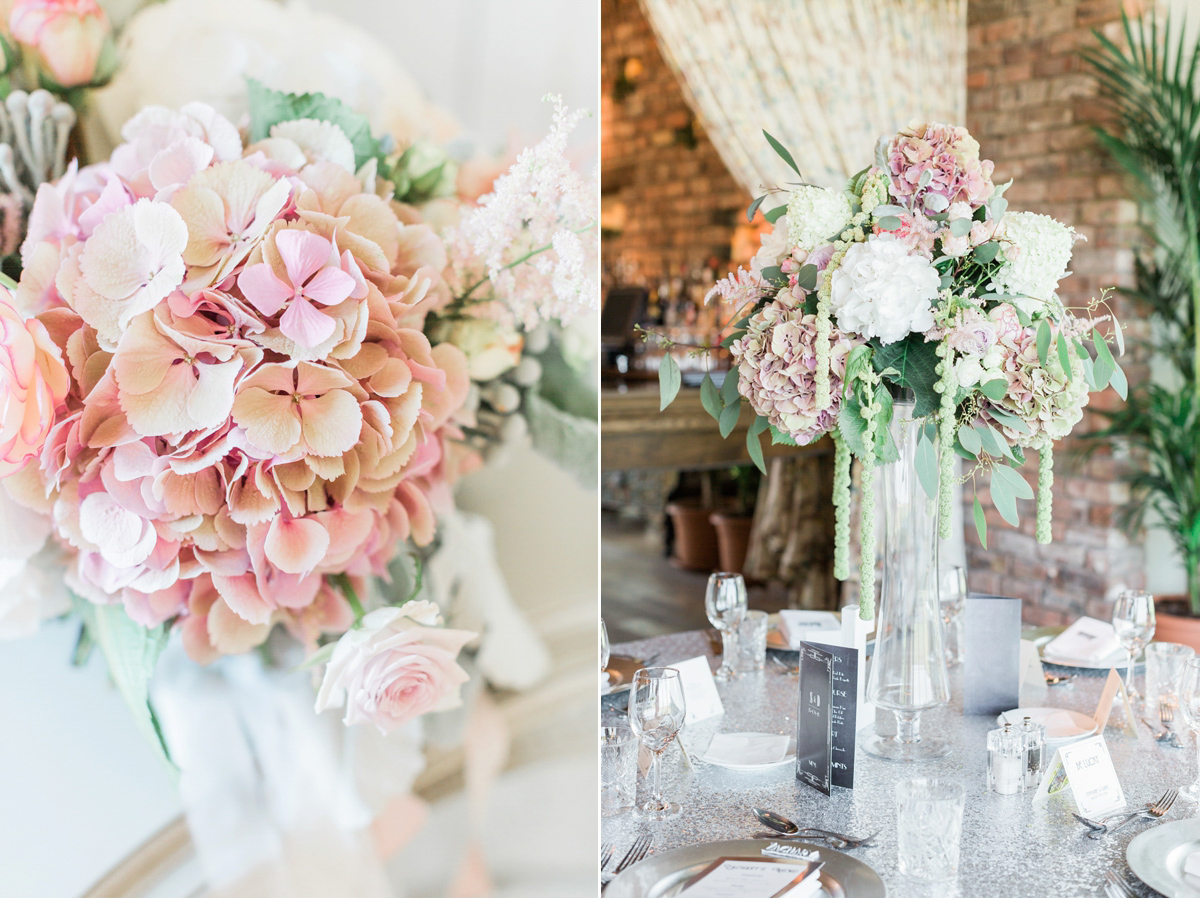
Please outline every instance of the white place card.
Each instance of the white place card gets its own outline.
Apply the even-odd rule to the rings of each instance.
[[[1045,690],[1046,684],[1043,666],[1038,655],[1038,649],[1034,642],[1030,640],[1022,639],[1020,647],[1020,664],[1022,672],[1021,689]]]
[[[1049,764],[1033,800],[1034,805],[1044,803],[1049,796],[1069,788],[1080,815],[1094,818],[1123,809],[1127,804],[1103,735],[1096,735],[1059,748]]]
[[[1124,713],[1122,730],[1140,741],[1142,737],[1140,732],[1136,727],[1133,708],[1128,696],[1123,680],[1117,670],[1112,668],[1108,676],[1093,718],[1096,724],[1098,733],[1103,733],[1109,722],[1113,705],[1116,698],[1120,697]]]
[[[707,656],[699,656],[688,660],[670,665],[674,669],[678,670],[686,704],[685,726],[725,713],[723,707]]]
[[[811,863],[806,865],[734,858],[722,858],[715,862],[680,893],[680,898],[778,898],[804,898],[820,890],[820,877],[816,875],[819,865]]]

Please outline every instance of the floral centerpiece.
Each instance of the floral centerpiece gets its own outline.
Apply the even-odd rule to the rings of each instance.
[[[44,551],[60,559],[84,636],[102,647],[115,680],[148,732],[160,735],[145,690],[156,660],[170,633],[178,633],[191,659],[204,663],[261,646],[275,627],[285,628],[327,670],[317,707],[346,706],[346,723],[370,721],[385,730],[455,702],[465,675],[454,658],[474,634],[440,628],[436,605],[404,599],[373,611],[359,598],[398,554],[433,542],[439,514],[452,508],[450,485],[461,465],[474,359],[442,325],[446,321],[503,320],[514,334],[594,305],[583,234],[590,228],[584,186],[561,158],[562,144],[577,118],[558,107],[554,132],[476,202],[456,208],[448,226],[422,214],[442,171],[414,173],[414,157],[374,138],[365,119],[329,97],[278,93],[251,81],[249,123],[244,132],[205,104],[145,109],[127,123],[110,160],[80,167],[73,161],[62,178],[39,188],[21,250],[22,276],[2,297],[4,410],[0,463],[3,489],[51,537]]]
[[[731,352],[736,369],[719,389],[710,377],[702,383],[702,401],[725,435],[733,430],[745,402],[755,416],[748,435],[750,456],[763,468],[760,438],[768,429],[775,442],[804,445],[828,434],[835,444],[835,576],[848,577],[851,459],[862,463],[861,614],[873,617],[875,566],[875,468],[899,457],[889,430],[895,390],[911,390],[920,427],[915,462],[922,486],[938,504],[940,534],[949,537],[956,454],[970,464],[967,480],[991,469],[991,500],[1007,523],[1018,524],[1016,500],[1035,495],[1018,471],[1029,448],[1038,451],[1037,539],[1049,542],[1054,441],[1065,437],[1081,418],[1090,393],[1111,385],[1124,397],[1127,385],[1107,343],[1122,340],[1118,322],[1098,312],[1103,296],[1080,311],[1066,308],[1057,295],[1079,234],[1049,216],[1008,210],[1005,189],[992,181],[993,162],[980,159],[978,143],[961,127],[922,123],[878,142],[874,164],[850,178],[841,192],[808,185],[772,189],[752,203],[747,217],[779,195],[764,216],[775,225],[749,267],[718,282],[711,293],[735,308],[731,332],[721,344]],[[659,373],[665,405],[679,389],[679,369],[668,354]],[[973,514],[981,541],[986,546],[986,519],[977,495]],[[793,156],[769,135],[764,136],[799,176]]]

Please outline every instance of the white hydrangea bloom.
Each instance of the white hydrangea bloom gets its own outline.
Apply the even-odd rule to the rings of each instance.
[[[787,233],[792,246],[809,251],[828,243],[847,225],[853,214],[849,201],[841,192],[805,185],[790,192],[785,220]]]
[[[1079,238],[1074,230],[1049,216],[1028,212],[1009,212],[1004,218],[1005,236],[1008,242],[1004,247],[1005,262],[990,286],[993,290],[1019,297],[1014,301],[1026,314],[1033,315],[1048,309],[1056,310],[1061,308],[1057,298],[1058,282],[1068,274],[1067,267],[1070,261],[1074,242]]]
[[[881,234],[852,246],[846,253],[839,268],[833,272],[831,286],[831,309],[841,331],[868,338],[876,337],[885,345],[902,339],[912,332],[924,332],[935,326],[931,308],[939,293],[940,276],[924,256],[910,254],[905,244],[893,235]]]

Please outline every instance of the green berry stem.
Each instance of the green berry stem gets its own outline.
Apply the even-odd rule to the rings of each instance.
[[[1043,545],[1052,542],[1052,530],[1051,526],[1052,508],[1053,465],[1054,465],[1052,441],[1047,436],[1039,449],[1038,483],[1036,517],[1036,540]]]
[[[835,515],[834,574],[839,581],[845,581],[849,575],[849,544],[851,492],[851,454],[848,445],[836,428],[831,434],[835,445],[835,457],[833,491]]]
[[[861,487],[862,495],[861,510],[860,617],[864,620],[874,619],[875,565],[875,485],[877,416],[879,408],[875,393],[878,377],[873,368],[869,366],[862,379],[866,388],[867,398],[863,406],[863,413],[866,425],[863,435],[864,456],[862,463]]]
[[[957,429],[955,400],[958,389],[954,366],[954,353],[944,341],[937,343],[937,353],[940,358],[938,365],[939,380],[934,388],[942,395],[938,414],[939,460],[938,511],[940,539],[949,539],[951,535],[951,519],[952,515],[954,444]]]

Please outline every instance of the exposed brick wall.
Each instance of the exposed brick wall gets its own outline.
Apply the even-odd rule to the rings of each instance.
[[[981,144],[981,154],[996,161],[995,182],[1017,179],[1006,195],[1012,207],[1047,214],[1074,226],[1088,241],[1075,247],[1071,276],[1062,283],[1066,304],[1081,306],[1106,287],[1130,285],[1138,212],[1114,163],[1096,142],[1091,128],[1106,121],[1096,82],[1078,52],[1093,41],[1093,27],[1119,41],[1120,0],[970,0],[968,11],[968,127]],[[989,550],[983,550],[970,523],[967,536],[972,590],[1027,598],[1026,619],[1037,623],[1056,624],[1085,611],[1106,619],[1112,614],[1103,597],[1117,585],[1141,586],[1144,576],[1142,551],[1113,526],[1114,513],[1128,497],[1127,487],[1119,481],[1120,463],[1105,452],[1067,474],[1071,439],[1057,445],[1053,544],[1039,547],[1034,538],[1034,503],[1020,502],[1021,528],[1013,531],[988,504]],[[1143,334],[1136,312],[1118,297],[1112,303],[1131,339]],[[1145,365],[1127,356],[1121,363],[1132,383],[1145,377]],[[1120,401],[1111,390],[1093,397],[1090,408],[1111,407]],[[1103,422],[1089,411],[1076,432],[1094,429]],[[1036,484],[1036,462],[1023,471],[1032,484]]]
[[[672,71],[660,53],[650,27],[635,0],[602,0],[602,179],[605,203],[620,202],[625,208],[626,224],[619,236],[604,236],[603,249],[607,263],[620,257],[625,264],[632,264],[645,276],[657,277],[666,265],[674,272],[704,263],[709,257],[728,259],[737,217],[752,199],[731,176],[687,104]],[[624,99],[614,99],[614,91],[628,58],[639,59],[644,72]]]

